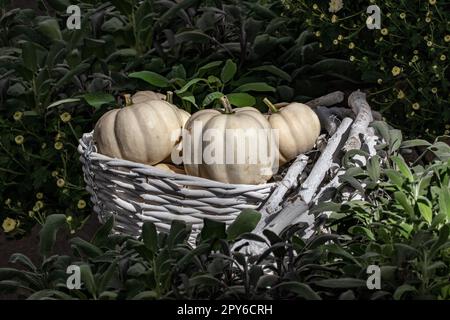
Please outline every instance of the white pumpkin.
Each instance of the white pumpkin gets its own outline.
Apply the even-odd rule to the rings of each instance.
[[[199,111],[190,117],[185,126],[185,130],[189,137],[183,136],[183,160],[186,173],[190,175],[206,178],[226,183],[241,184],[259,184],[264,183],[271,178],[278,168],[276,144],[269,123],[257,109],[250,107],[232,109],[225,95],[220,99],[225,108],[225,112],[209,109]],[[243,149],[238,149],[239,145],[226,134],[234,134],[242,143]],[[262,158],[259,153],[263,144],[267,151]],[[213,154],[218,157],[213,159],[207,157]],[[230,155],[231,150],[233,158],[227,159]],[[226,131],[232,128],[236,131]],[[210,154],[211,148],[216,148]],[[199,128],[202,132],[196,132]]]
[[[315,112],[308,106],[304,104],[295,102],[287,104],[278,110],[267,98],[263,100],[269,107],[272,113],[268,116],[268,120],[272,128],[278,130],[279,139],[280,165],[290,161],[297,157],[299,154],[307,152],[313,148],[320,133],[321,129],[320,122]]]
[[[170,103],[154,97],[150,96],[147,93],[139,92],[131,98],[132,104],[126,107],[112,110],[104,114],[98,121],[94,130],[94,140],[97,146],[99,152],[108,156],[152,165],[160,162],[169,157],[176,144],[180,141],[181,135],[181,130],[188,118],[189,114]]]

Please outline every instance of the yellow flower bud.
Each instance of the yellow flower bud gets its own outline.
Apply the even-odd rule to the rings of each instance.
[[[19,135],[15,137],[15,140],[16,144],[21,145],[24,143],[24,137],[21,135]]]
[[[2,227],[5,233],[8,233],[14,230],[18,225],[18,221],[8,217],[3,221]]]
[[[15,121],[20,121],[23,115],[23,113],[19,111],[18,111],[14,113],[13,117]]]
[[[64,113],[60,115],[61,120],[66,123],[67,121],[68,123],[71,119],[71,115],[67,112],[64,112]]]

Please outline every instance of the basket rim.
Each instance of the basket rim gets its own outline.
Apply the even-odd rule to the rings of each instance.
[[[245,189],[247,191],[263,189],[275,186],[278,182],[268,182],[261,184],[235,184],[225,183],[205,178],[177,173],[172,173],[156,167],[152,165],[140,163],[118,158],[113,158],[97,152],[97,149],[93,141],[93,137],[94,129],[90,132],[84,133],[79,140],[79,144],[77,149],[79,153],[86,159],[94,158],[96,160],[111,162],[120,162],[116,165],[121,166],[144,169],[152,171],[158,176],[165,178],[175,178],[178,180],[187,180],[201,182],[209,185],[207,186],[212,188],[217,187],[227,189]]]

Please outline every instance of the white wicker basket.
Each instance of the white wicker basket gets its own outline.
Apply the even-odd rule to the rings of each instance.
[[[141,227],[144,221],[150,221],[154,223],[159,231],[169,231],[172,220],[182,220],[192,227],[193,237],[202,229],[204,217],[230,225],[241,211],[248,208],[256,209],[268,196],[277,183],[270,183],[258,185],[228,184],[197,177],[180,174],[173,174],[164,170],[151,166],[120,159],[114,159],[98,153],[93,140],[93,132],[84,134],[78,147],[78,151],[81,155],[80,160],[83,165],[84,178],[94,206],[94,210],[99,216],[100,221],[104,222],[110,215],[115,214],[115,222],[114,231],[129,234],[136,236],[140,234]]]

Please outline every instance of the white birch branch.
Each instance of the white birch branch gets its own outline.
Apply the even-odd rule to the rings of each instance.
[[[355,120],[350,131],[349,137],[343,148],[345,152],[355,149],[360,149],[362,144],[360,136],[367,134],[367,130],[369,125],[373,120],[371,109],[369,105],[366,100],[366,94],[359,90],[354,92],[349,96],[348,101],[349,105],[352,109],[356,116]]]

